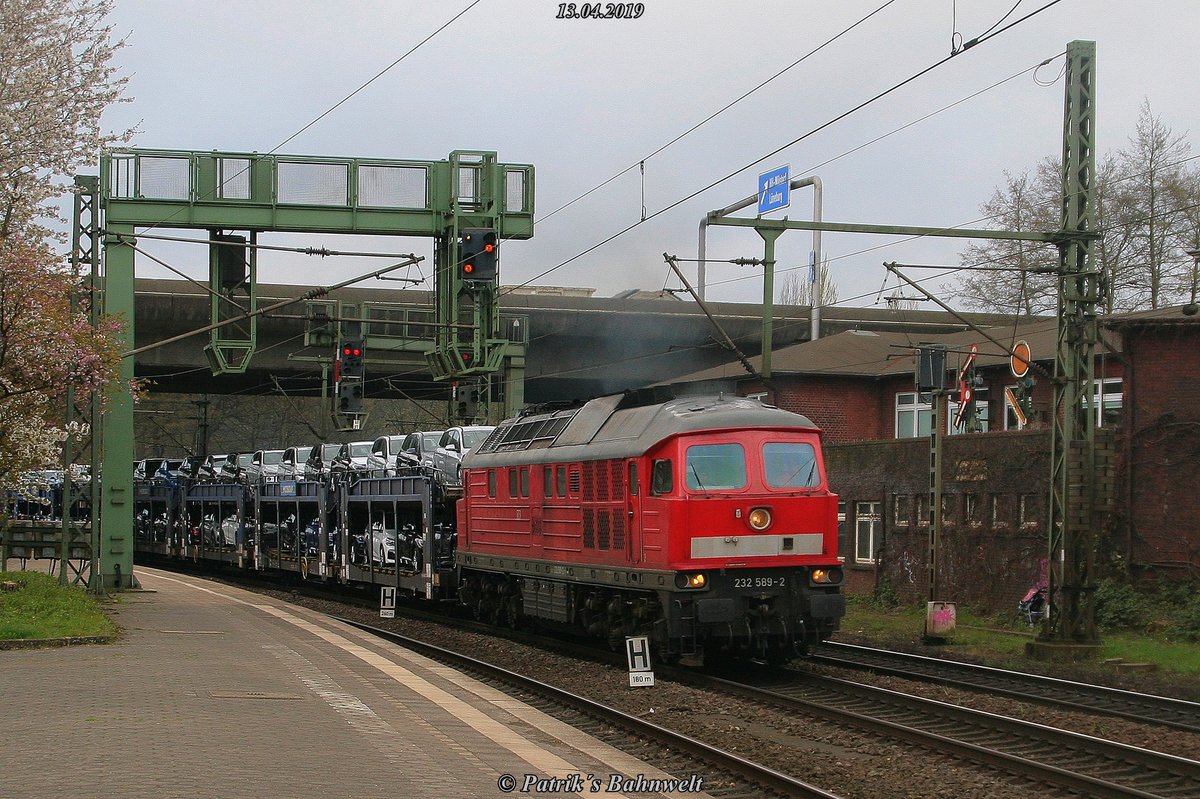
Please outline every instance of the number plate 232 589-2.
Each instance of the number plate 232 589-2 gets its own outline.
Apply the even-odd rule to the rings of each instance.
[[[786,587],[786,576],[756,576],[752,577],[735,578],[733,587],[736,589],[748,589],[752,590],[765,589],[778,589]]]

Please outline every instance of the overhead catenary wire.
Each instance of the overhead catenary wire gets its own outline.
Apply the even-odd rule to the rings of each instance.
[[[784,74],[855,29],[891,5],[896,0],[889,0],[852,24],[814,48],[798,59],[740,95],[736,98],[658,147],[635,163],[623,169],[560,206],[538,218],[535,223],[540,223],[571,206],[621,177],[636,168],[640,168],[642,172],[643,202],[642,221],[646,221],[644,199],[644,178],[645,162],[669,148],[733,107]]]
[[[262,155],[271,155],[308,130],[390,71],[476,6],[482,0],[473,0],[472,2],[418,42],[384,68],[290,135],[268,150]],[[160,220],[147,226],[147,230],[155,229],[170,221],[184,211],[180,208]],[[226,180],[240,176],[250,169],[249,165]],[[215,195],[216,187],[210,191],[206,199],[210,199]]]
[[[955,58],[957,53],[942,58],[886,89],[863,101],[783,145],[726,175],[651,213],[643,220],[630,224],[570,257],[547,269],[509,290],[523,287],[550,274],[609,243],[645,223],[673,209],[804,140],[829,127],[937,69]],[[1004,27],[978,39],[976,45],[989,41],[1063,1],[1051,0],[1044,5]]]

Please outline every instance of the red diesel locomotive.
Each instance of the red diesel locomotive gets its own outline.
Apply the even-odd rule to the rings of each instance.
[[[458,505],[458,564],[461,569],[460,599],[481,618],[512,625],[525,620],[583,631],[617,644],[627,635],[649,635],[660,656],[673,660],[687,654],[719,659],[740,656],[782,663],[832,634],[845,612],[841,568],[837,555],[837,497],[828,489],[818,430],[807,418],[745,398],[717,396],[663,399],[651,391],[598,398],[574,408],[527,413],[503,423],[464,460],[463,496]]]

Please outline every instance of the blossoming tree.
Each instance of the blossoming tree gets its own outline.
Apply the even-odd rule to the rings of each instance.
[[[119,102],[125,83],[109,62],[124,42],[111,40],[112,28],[103,23],[112,8],[111,0],[5,0],[0,3],[0,489],[15,485],[23,471],[59,464],[65,431],[65,401],[69,386],[80,396],[113,384],[120,355],[112,335],[121,329],[121,320],[103,319],[94,327],[85,306],[71,306],[78,281],[55,248],[63,243],[57,203],[78,168],[95,164],[101,149],[126,142],[133,132],[102,134],[100,116],[112,102]]]

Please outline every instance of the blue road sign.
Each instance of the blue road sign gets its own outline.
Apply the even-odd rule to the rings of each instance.
[[[785,165],[766,173],[760,174],[758,181],[758,214],[762,215],[769,212],[788,207],[790,203],[790,193],[789,166]]]

